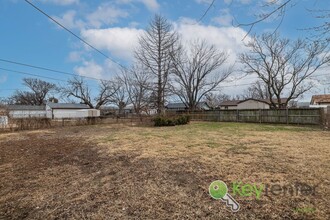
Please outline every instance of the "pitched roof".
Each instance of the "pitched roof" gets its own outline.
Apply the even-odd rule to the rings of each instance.
[[[261,99],[258,101],[262,101],[265,102],[269,104],[271,104],[271,103],[270,99]],[[287,99],[288,98],[282,98],[280,99],[281,103],[281,104],[286,103]],[[273,102],[276,104],[278,104],[278,100],[275,98],[273,98]]]
[[[265,103],[270,105],[271,103],[270,99],[261,99],[247,98],[249,99],[242,100],[237,103],[242,103],[248,101],[248,100],[252,100]],[[280,99],[281,103],[281,104],[286,103],[287,99],[288,98],[282,98]],[[277,99],[273,99],[273,102],[276,104],[278,104],[278,100]]]
[[[176,109],[180,108],[184,109],[187,108],[186,104],[184,103],[170,103],[166,105],[166,108],[172,109]]]
[[[310,104],[317,103],[330,103],[330,94],[326,94],[324,95],[314,95],[312,96]]]
[[[89,109],[91,108],[87,105],[83,104],[65,103],[56,103],[48,102],[47,104],[50,108],[55,109]]]
[[[170,103],[166,105],[166,108],[171,109],[184,109],[189,107],[184,103]],[[198,102],[197,105],[198,108],[208,107],[209,108],[208,104],[205,102]]]
[[[25,110],[36,111],[40,111],[45,110],[45,106],[44,105],[42,106],[25,105],[24,105],[8,105],[7,108],[9,110]]]
[[[224,101],[220,103],[220,106],[237,106],[237,104],[242,100],[226,100],[228,101]]]

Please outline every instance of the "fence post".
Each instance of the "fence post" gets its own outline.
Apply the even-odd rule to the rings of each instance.
[[[289,124],[289,111],[287,107],[286,110],[286,123]]]

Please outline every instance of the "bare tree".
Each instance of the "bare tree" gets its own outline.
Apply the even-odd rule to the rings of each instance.
[[[114,104],[118,107],[120,116],[122,114],[124,109],[130,102],[129,94],[126,88],[125,84],[125,80],[123,76],[121,77],[117,76],[111,84],[111,91],[113,91],[113,94],[110,102]]]
[[[263,1],[260,5],[259,1],[255,3],[255,7],[257,7],[260,9],[261,13],[254,15],[257,17],[253,21],[244,23],[236,20],[237,26],[245,27],[249,28],[247,33],[245,37],[249,35],[255,26],[259,24],[270,20],[275,21],[279,21],[275,30],[275,33],[282,23],[286,14],[288,9],[295,7],[298,4],[300,4],[304,1],[296,0],[269,0],[267,1]],[[315,18],[324,20],[323,24],[318,26],[310,27],[304,27],[303,29],[307,30],[312,31],[312,37],[317,41],[330,41],[330,35],[329,37],[330,29],[330,24],[329,20],[330,16],[330,10],[322,8],[323,9],[314,10],[310,9],[306,9],[306,13],[312,12]],[[318,0],[314,0],[315,4],[316,4]]]
[[[312,32],[312,37],[316,38],[316,40],[328,42],[330,42],[330,24],[329,20],[330,18],[330,10],[323,9],[321,10],[309,10],[314,14],[317,19],[321,19],[326,21],[322,24],[321,25],[307,28],[307,30],[311,30]]]
[[[152,84],[150,80],[150,76],[143,65],[138,65],[136,64],[128,71],[124,73],[123,78],[126,90],[127,91],[130,103],[132,103],[134,110],[135,114],[141,115],[142,113],[143,112],[148,113],[150,108],[152,107],[152,104],[149,99],[150,99],[151,94]]]
[[[319,42],[314,42],[309,44],[302,40],[291,41],[287,39],[281,39],[278,34],[263,34],[262,36],[256,37],[246,45],[250,50],[250,52],[240,55],[240,60],[245,66],[244,71],[248,74],[257,74],[260,80],[267,85],[267,89],[272,107],[276,108],[282,104],[286,105],[291,100],[297,98],[313,87],[313,85],[309,79],[320,67],[328,63],[329,65],[330,57],[326,52],[325,54],[326,45]],[[284,94],[287,98],[286,103],[281,103],[281,99]],[[278,106],[274,103],[278,102]]]
[[[86,104],[87,105],[91,108],[99,109],[102,106],[111,102],[112,99],[117,87],[112,84],[114,83],[107,80],[101,80],[99,83],[99,90],[98,95],[93,98],[92,95],[91,90],[86,81],[81,77],[75,77],[69,80],[68,79],[68,84],[64,87],[61,88],[61,91],[64,96],[76,98],[80,100],[82,104]]]
[[[210,93],[205,95],[205,99],[204,99],[211,108],[214,109],[218,107],[219,107],[220,103],[222,103],[224,101],[230,100],[230,96],[226,94],[220,93]]]
[[[159,15],[156,15],[150,23],[148,28],[143,36],[139,38],[139,48],[135,52],[135,56],[138,61],[146,67],[147,71],[156,77],[156,86],[155,90],[157,95],[157,99],[156,106],[158,114],[164,113],[164,107],[166,92],[168,85],[169,76],[172,64],[171,54],[175,53],[178,37],[177,33],[173,31],[171,24],[163,17]]]
[[[24,91],[16,90],[13,96],[10,97],[10,98],[14,104],[29,105],[44,105],[47,99],[47,96],[50,92],[55,90],[57,88],[55,84],[51,83],[35,78],[24,78],[23,81],[23,85],[27,86],[31,91]]]
[[[207,94],[217,89],[220,83],[224,81],[231,73],[230,68],[226,69],[220,67],[224,67],[228,57],[228,55],[224,52],[217,50],[214,45],[209,45],[204,41],[197,40],[190,45],[190,50],[188,51],[182,48],[177,53],[172,55],[175,79],[174,77],[173,90],[174,94],[178,96],[187,106],[191,110],[195,109],[202,98]]]
[[[270,98],[270,94],[269,94],[267,86],[264,82],[256,81],[256,82],[251,85],[251,86],[246,89],[242,95],[242,98],[245,99],[251,98],[256,99],[268,99]]]

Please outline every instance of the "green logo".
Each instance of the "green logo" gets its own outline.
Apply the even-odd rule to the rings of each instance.
[[[230,209],[234,212],[237,212],[240,208],[239,204],[235,201],[235,200],[228,192],[228,188],[226,184],[222,181],[219,180],[212,182],[209,187],[209,191],[210,195],[213,199],[220,200],[221,200],[226,203],[226,206],[232,208]]]

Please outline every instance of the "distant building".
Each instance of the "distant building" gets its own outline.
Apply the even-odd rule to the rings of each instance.
[[[55,119],[70,118],[80,118],[95,117],[99,117],[100,115],[100,110],[92,109],[87,105],[83,104],[60,103],[55,103],[49,102],[46,105],[47,118]]]
[[[189,109],[187,105],[186,104],[181,102],[182,103],[170,103],[165,106],[166,110],[169,111],[185,111]],[[205,102],[199,102],[197,105],[197,110],[209,110],[211,109],[207,103]]]
[[[8,105],[7,108],[9,115],[10,118],[45,118],[46,116],[46,108],[43,104],[43,106],[22,105]]]
[[[328,106],[330,106],[330,94],[327,94],[323,95],[314,95],[312,96],[310,104],[313,105]]]
[[[221,110],[224,110],[237,109],[237,107],[238,103],[242,100],[229,100],[221,102],[219,106]]]
[[[310,102],[297,102],[295,106],[293,107],[300,108],[309,108],[310,104]]]
[[[7,111],[5,107],[1,105],[0,106],[0,128],[4,127],[8,124],[8,120]]]
[[[59,103],[48,102],[46,105],[39,106],[25,105],[11,105],[5,106],[8,112],[9,118],[48,118],[52,119],[73,118],[79,118],[96,117],[100,117],[100,110],[92,109],[88,106],[83,104]]]
[[[221,105],[219,106],[221,110],[240,109],[271,109],[272,107],[271,103],[269,99],[258,99],[248,98],[250,99],[241,100],[225,101],[219,104]],[[281,101],[280,108],[286,108],[286,106],[285,104],[287,100],[286,98],[282,98]],[[277,99],[273,99],[273,101],[277,106],[278,107],[279,105]]]

